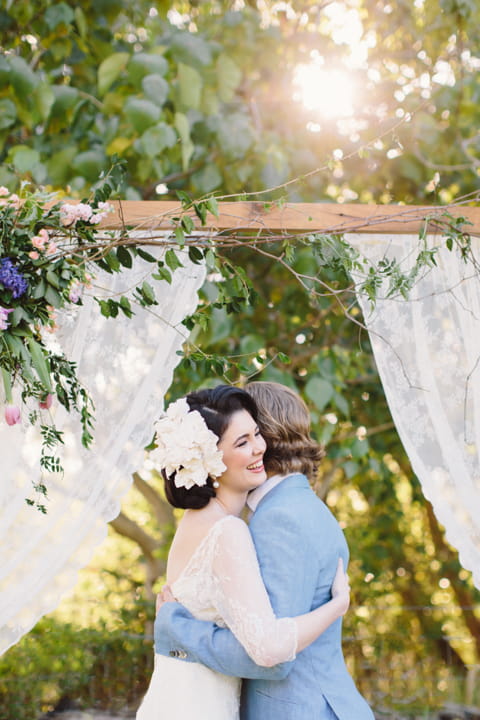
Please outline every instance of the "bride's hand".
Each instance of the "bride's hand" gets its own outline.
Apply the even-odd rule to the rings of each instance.
[[[332,598],[337,598],[341,606],[341,615],[345,614],[348,609],[350,602],[350,588],[348,575],[344,570],[343,559],[339,557],[336,574],[333,581],[331,590]]]
[[[169,586],[165,585],[160,593],[157,594],[156,601],[156,611],[157,613],[164,603],[169,602],[174,602],[175,598],[173,595]]]

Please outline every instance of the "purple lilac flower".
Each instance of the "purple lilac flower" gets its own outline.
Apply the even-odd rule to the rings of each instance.
[[[7,289],[11,290],[14,299],[18,298],[25,293],[28,288],[28,283],[25,279],[20,271],[16,267],[10,258],[3,258],[0,262],[0,283]]]

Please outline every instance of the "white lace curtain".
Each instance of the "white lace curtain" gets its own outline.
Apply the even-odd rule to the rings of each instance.
[[[104,319],[92,297],[114,297],[132,290],[148,276],[153,266],[138,259],[133,269],[117,274],[97,273],[92,290],[84,295],[84,306],[77,311],[63,313],[59,318],[58,342],[69,358],[77,362],[79,377],[95,401],[95,443],[89,451],[81,446],[79,420],[58,407],[55,412],[55,423],[65,436],[65,445],[62,449],[63,478],[52,476],[48,483],[47,515],[25,504],[25,498],[32,496],[31,478],[37,480],[40,443],[38,435],[27,423],[12,427],[0,422],[0,655],[31,629],[41,616],[55,608],[63,595],[74,586],[79,568],[87,564],[95,548],[106,535],[107,523],[119,513],[121,496],[129,489],[131,473],[143,463],[143,449],[153,436],[153,423],[163,408],[163,397],[171,382],[173,370],[180,358],[177,353],[188,334],[181,320],[196,308],[197,292],[204,280],[205,268],[190,263],[185,256],[184,267],[175,271],[172,284],[156,285],[159,305],[147,310],[136,306],[134,318]]]
[[[458,550],[461,564],[473,573],[474,583],[480,588],[480,280],[477,264],[480,260],[480,239],[472,238],[473,259],[465,262],[458,251],[450,252],[439,239],[427,238],[428,246],[443,245],[436,255],[437,266],[429,269],[414,287],[409,299],[380,299],[372,312],[367,297],[357,294],[364,313],[379,373],[396,428],[425,494],[432,504],[437,518],[445,528],[448,541]],[[419,241],[417,236],[354,235],[347,238],[369,261],[378,262],[382,257],[395,258],[408,270],[415,259]]]

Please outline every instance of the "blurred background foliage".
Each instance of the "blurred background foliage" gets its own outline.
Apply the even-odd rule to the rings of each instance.
[[[5,2],[0,10],[0,183],[15,191],[24,180],[77,197],[85,196],[117,157],[128,163],[121,197],[128,199],[175,199],[179,189],[196,198],[208,193],[281,200],[431,204],[446,203],[478,191],[480,152],[480,8],[474,0],[345,0],[341,2],[206,1],[178,2],[111,0]],[[475,679],[480,660],[480,596],[446,540],[414,476],[394,428],[355,301],[343,272],[305,246],[289,249],[294,270],[318,275],[337,293],[309,294],[279,262],[244,249],[230,250],[229,258],[244,268],[258,298],[230,313],[214,304],[221,284],[211,275],[204,287],[190,340],[166,400],[174,399],[197,387],[218,381],[275,380],[298,389],[311,407],[313,431],[328,451],[314,487],[343,524],[351,550],[352,606],[345,623],[345,653],[358,684],[377,709],[428,714],[447,700],[480,704]],[[158,478],[141,470],[105,543],[83,575],[74,595],[0,660],[0,715],[7,720],[36,718],[59,703],[118,709],[136,707],[150,675],[153,592],[162,582],[168,545],[177,517],[165,503]],[[235,356],[234,368],[221,358]]]

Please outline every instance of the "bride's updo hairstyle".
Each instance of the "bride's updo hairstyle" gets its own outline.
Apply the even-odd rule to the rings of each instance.
[[[220,439],[227,428],[234,413],[240,410],[247,410],[257,423],[257,404],[251,395],[239,388],[227,385],[220,385],[214,388],[195,391],[186,395],[186,400],[191,411],[195,410],[199,412],[209,429]],[[206,506],[211,498],[215,497],[215,489],[213,485],[213,479],[209,476],[205,485],[201,486],[195,485],[189,489],[175,486],[175,472],[168,476],[162,469],[166,497],[169,503],[174,507],[186,509],[199,509]]]

